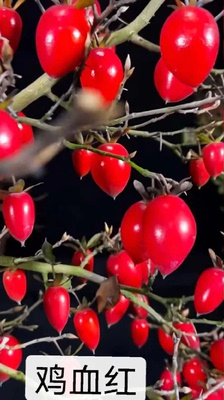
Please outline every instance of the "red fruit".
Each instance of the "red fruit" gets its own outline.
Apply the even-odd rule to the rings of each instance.
[[[195,220],[193,214],[185,202],[179,197],[172,195],[165,195],[155,198],[150,202],[149,202],[143,216],[142,233],[143,242],[148,252],[149,257],[156,266],[163,276],[167,276],[177,269],[183,262],[190,252],[195,242],[197,229]]]
[[[22,360],[22,350],[23,349],[20,348],[16,349],[4,349],[0,350],[0,363],[6,366],[15,370],[17,370]],[[1,337],[0,338],[0,343],[2,343],[3,339],[3,338],[7,337],[8,339],[7,343],[5,343],[6,346],[10,346],[12,347],[16,346],[20,344],[16,338],[14,336],[10,335],[5,335]],[[0,383],[2,383],[10,379],[8,375],[1,372],[0,373]]]
[[[83,309],[81,310],[80,310],[74,315],[73,322],[76,332],[79,337],[79,338],[88,348],[94,352],[98,345],[100,340],[100,327],[98,317],[96,313],[91,309]]]
[[[203,364],[201,360],[197,357],[195,357],[185,362],[183,366],[183,371],[182,369],[183,376],[187,383],[190,387],[191,388],[198,391],[198,390],[202,390],[202,386],[198,382],[206,383],[207,377],[207,375],[203,368]]]
[[[186,85],[180,81],[174,76],[172,72],[169,71],[164,62],[162,56],[158,62],[155,68],[154,73],[154,83],[157,90],[159,94],[165,102],[178,102],[186,98],[194,93],[194,89]]]
[[[34,135],[32,127],[30,125],[19,122],[17,123],[21,133],[22,139],[22,143],[23,145],[34,142]],[[19,112],[16,114],[21,117],[25,117],[25,115],[23,112]]]
[[[223,386],[218,390],[216,392],[219,396],[219,400],[223,400],[224,398],[224,380],[223,378],[219,380],[216,382],[218,384],[219,382],[223,382]]]
[[[25,192],[19,193],[11,193],[5,198],[3,202],[2,209],[5,224],[8,229],[10,234],[24,246],[25,242],[30,236],[33,230],[35,221],[35,206],[32,198],[29,194]]]
[[[136,265],[136,268],[139,269],[142,276],[142,284],[147,284],[150,276],[154,274],[155,272],[155,265],[150,261],[152,260],[148,260]]]
[[[142,226],[144,213],[148,205],[143,201],[138,201],[140,202],[135,203],[130,207],[128,209],[124,215],[122,220],[120,229],[121,239],[124,248],[132,259],[136,264],[143,262],[149,258],[148,253],[143,243],[142,236]]]
[[[22,145],[22,139],[20,130],[16,121],[6,112],[2,110],[0,110],[0,160],[2,160],[8,157],[13,155],[21,149]]]
[[[84,260],[85,259],[85,255],[81,252],[83,251],[77,251],[73,254],[72,263],[75,266],[80,266]],[[94,268],[94,257],[91,257],[85,266],[84,269],[88,271],[92,272]],[[88,248],[86,251],[87,256],[88,256],[93,253]],[[85,278],[81,278],[79,279],[83,281],[81,282],[85,282],[87,281]]]
[[[3,285],[5,290],[7,294],[10,299],[19,303],[22,301],[26,293],[27,289],[27,280],[26,275],[24,271],[20,269],[15,269],[17,270],[6,270],[3,274]]]
[[[50,324],[60,335],[64,328],[67,323],[69,315],[70,307],[70,297],[68,291],[64,287],[60,286],[56,287],[50,287],[45,291],[43,299],[43,304],[45,313]]]
[[[124,249],[118,253],[114,254],[111,254],[107,260],[106,269],[107,267],[107,272],[109,276],[116,275],[119,283],[128,286],[139,288],[141,287],[142,277],[141,272],[135,266],[133,262]]]
[[[94,15],[92,7],[87,7],[83,9],[82,9],[85,19],[90,23],[88,24],[93,25],[94,19]],[[101,8],[99,2],[96,0],[95,2],[94,0],[94,5],[96,8],[97,13],[100,15],[101,13]],[[71,4],[73,5],[74,4],[78,1],[77,0],[73,0]]]
[[[146,319],[149,313],[148,312],[145,308],[142,307],[137,305],[137,304],[133,302],[132,305],[133,313],[140,319]],[[135,295],[141,302],[145,302],[147,306],[148,304],[149,306],[149,302],[147,296],[141,294],[137,294]]]
[[[224,168],[224,143],[222,142],[216,142],[214,143],[210,143],[203,148],[202,153],[204,163],[205,167],[210,175],[214,178],[218,176],[223,172]]]
[[[212,393],[206,398],[209,400],[220,400],[220,397],[218,393]]]
[[[207,314],[214,311],[222,302],[224,299],[224,270],[216,268],[209,268],[202,272],[198,279],[195,290],[194,295],[194,305],[195,309],[198,314]]]
[[[172,372],[170,370],[166,369],[167,370],[164,370],[160,376],[159,380],[163,380],[163,384],[161,386],[161,390],[169,391],[173,389],[174,385],[173,376]],[[177,372],[176,375],[177,382],[180,387],[181,385],[181,376],[179,372]]]
[[[50,76],[54,78],[59,78],[75,70],[80,64],[85,54],[85,46],[90,27],[85,18],[83,10],[76,9],[71,5],[54,5],[46,10],[42,15],[37,26],[36,33],[36,48],[39,61],[44,71]]]
[[[202,387],[199,387],[201,388],[197,390],[190,388],[191,390],[190,394],[192,399],[196,399],[206,390]]]
[[[0,32],[2,37],[7,39],[9,40],[9,44],[11,47],[14,53],[17,49],[21,38],[22,30],[22,20],[20,16],[16,11],[11,8],[5,7],[0,7]],[[3,45],[5,41],[1,39],[0,42],[0,53],[1,55]]]
[[[189,170],[191,177],[193,183],[200,188],[206,184],[209,180],[210,179],[210,175],[205,167],[205,165],[203,159],[204,158],[200,158],[190,161],[189,166]]]
[[[87,150],[79,149],[81,150],[75,150],[72,154],[72,161],[75,172],[77,173],[80,178],[81,178],[87,175],[90,171],[91,167],[91,163],[93,154],[91,151]]]
[[[114,198],[122,192],[126,186],[129,180],[131,173],[131,167],[124,161],[119,160],[109,156],[105,156],[95,153],[92,158],[91,171],[92,177],[95,182],[105,193]],[[117,143],[110,143],[106,144],[101,144],[98,148],[99,150],[125,157],[128,157],[129,155],[127,151],[121,144]]]
[[[118,303],[113,307],[112,308],[105,311],[105,316],[108,326],[109,327],[119,322],[125,314],[129,306],[130,302],[130,300],[126,298],[121,294],[120,293],[120,298]]]
[[[163,349],[166,352],[171,355],[173,355],[174,349],[174,342],[172,338],[172,336],[165,332],[162,328],[158,328],[158,338],[160,345]]]
[[[175,76],[175,77],[188,86],[196,88],[206,79],[214,65],[218,54],[219,46],[219,30],[216,21],[210,12],[203,8],[192,6],[187,6],[176,9],[166,20],[161,30],[160,39],[161,54],[167,67]]]
[[[224,372],[224,339],[219,339],[217,340],[211,344],[210,349],[210,357],[211,361],[215,368],[223,372]]]
[[[115,100],[117,94],[124,76],[123,67],[120,59],[112,49],[108,48],[96,48],[91,50],[88,57],[84,68],[81,74],[80,78],[81,84],[83,88],[94,89],[98,90],[107,102],[111,102]]]
[[[149,333],[149,326],[147,321],[143,319],[133,319],[131,322],[131,336],[133,341],[136,346],[140,348],[147,342]]]
[[[198,350],[200,349],[200,341],[198,337],[197,336],[197,332],[194,326],[191,322],[178,322],[180,323],[175,323],[173,324],[174,328],[175,328],[184,333],[190,334],[190,336],[184,335],[182,336],[181,341],[183,344],[193,349]]]

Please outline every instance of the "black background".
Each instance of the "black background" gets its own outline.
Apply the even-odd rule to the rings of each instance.
[[[100,190],[88,175],[81,182],[73,170],[70,150],[65,150],[48,165],[45,175],[41,178],[45,183],[32,191],[34,198],[47,193],[47,198],[36,202],[37,226],[31,238],[27,240],[25,248],[21,248],[19,243],[12,239],[8,240],[5,255],[26,256],[34,254],[41,246],[45,238],[52,244],[59,240],[65,231],[79,239],[85,234],[88,239],[95,233],[102,230],[105,222],[114,226],[114,233],[118,230],[123,214],[131,204],[138,200],[139,196],[133,187],[132,181],[137,178],[145,184],[146,180],[133,171],[130,181],[125,190],[115,201]],[[223,200],[217,193],[217,189],[212,182],[208,184],[200,190],[194,187],[185,198],[195,217],[198,229],[197,241],[192,252],[182,266],[173,274],[164,280],[159,276],[154,287],[155,293],[166,296],[192,295],[199,272],[212,265],[208,254],[208,248],[212,248],[217,254],[221,255],[223,241],[219,231],[224,229],[223,215],[220,209]],[[108,329],[106,325],[104,316],[100,314],[101,330],[101,340],[95,355],[130,356],[143,356],[147,361],[147,384],[154,384],[164,366],[166,355],[159,347],[155,331],[151,331],[147,344],[140,351],[133,345],[130,335],[130,319],[127,315],[120,323]],[[159,97],[153,84],[153,70],[160,55],[145,50],[130,43],[126,43],[117,47],[117,53],[123,62],[129,53],[135,72],[127,84],[128,91],[123,96],[129,102],[131,111],[140,111],[164,106],[163,100]],[[24,24],[21,43],[14,58],[13,65],[15,72],[22,75],[22,79],[17,81],[17,88],[21,90],[41,75],[42,71],[36,55],[35,44],[35,29],[41,14],[34,1],[28,1],[18,9]],[[152,171],[159,172],[176,180],[180,180],[188,176],[188,168],[171,151],[164,147],[160,153],[158,144],[151,139],[133,138],[122,140],[129,152],[138,151],[134,162]],[[27,319],[27,324],[38,324],[39,328],[33,333],[17,329],[13,333],[22,343],[34,338],[57,334],[49,325],[41,307]],[[165,3],[148,26],[140,34],[154,43],[158,43],[161,26],[171,11]],[[173,130],[196,124],[195,117],[190,114],[186,116],[176,114],[148,128],[155,130]],[[25,398],[23,384],[9,379],[0,389],[0,398],[7,396],[7,400],[21,400]],[[51,104],[47,99],[43,98],[26,108],[25,112],[28,117],[40,118],[47,110]],[[28,292],[22,304],[30,305],[38,299],[38,289],[44,289],[28,272]],[[20,369],[24,371],[24,360],[30,354],[40,354],[40,350],[45,351],[49,354],[59,354],[54,344],[41,344],[24,349],[23,362]],[[131,21],[143,8],[148,2],[144,0],[140,0],[133,4],[125,15],[126,21]],[[55,253],[59,261],[70,264],[73,250],[62,247]],[[1,283],[0,298],[1,310],[6,310],[15,304],[8,300]],[[97,258],[95,265],[95,272],[105,276],[105,255]],[[205,7],[215,15],[221,11],[223,2],[217,0]],[[90,301],[93,297],[96,287],[91,283],[84,292]],[[223,67],[222,45],[216,65],[217,69]],[[221,306],[214,314],[214,319],[223,318],[223,309]],[[71,319],[64,332],[74,332]],[[68,88],[68,80],[64,79],[60,86],[60,90]],[[63,350],[69,345],[69,341],[59,342]],[[78,340],[71,342],[73,351],[79,346]],[[26,185],[37,183],[36,179],[26,179]],[[84,348],[79,355],[91,355],[88,349]],[[107,1],[101,0],[102,9],[106,7]],[[44,6],[49,7],[52,3],[44,1]],[[222,35],[222,21],[219,21],[220,30]],[[204,328],[200,325],[200,331]]]

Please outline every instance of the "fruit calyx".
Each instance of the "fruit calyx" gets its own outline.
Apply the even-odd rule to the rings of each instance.
[[[134,187],[139,194],[140,194],[142,198],[146,203],[152,200],[153,198],[164,195],[170,195],[179,196],[192,188],[193,184],[189,181],[189,177],[182,180],[178,182],[172,179],[167,179],[161,174],[154,174],[152,181],[152,186],[145,188],[143,184],[139,181],[135,180],[133,182]],[[159,188],[154,186],[157,181]]]

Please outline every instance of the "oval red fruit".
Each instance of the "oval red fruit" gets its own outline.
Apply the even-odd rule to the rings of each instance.
[[[113,307],[112,308],[105,311],[105,316],[108,327],[109,327],[119,322],[125,314],[129,306],[130,302],[130,300],[126,298],[121,294],[120,293],[120,298],[118,303]]]
[[[161,328],[158,328],[158,338],[160,345],[163,349],[166,352],[171,355],[173,355],[174,349],[174,342],[172,336],[166,332]]]
[[[178,322],[180,323],[175,323],[173,324],[174,328],[178,329],[179,331],[183,332],[183,334],[181,338],[181,342],[188,347],[193,349],[198,350],[200,349],[200,341],[197,335],[197,332],[194,325],[190,322]],[[184,335],[184,333],[190,334],[188,335]]]
[[[202,154],[205,167],[209,174],[214,178],[218,176],[223,172],[224,168],[224,143],[222,142],[216,142],[214,143],[210,143],[205,146],[202,151]]]
[[[162,99],[166,102],[178,102],[188,97],[194,93],[194,89],[186,85],[180,81],[174,76],[172,72],[169,71],[164,62],[162,56],[157,63],[154,72],[154,83],[157,90]]]
[[[72,154],[72,161],[74,169],[78,176],[81,178],[87,175],[90,171],[91,167],[91,163],[93,154],[91,151],[87,150],[79,149],[81,150],[75,150]]]
[[[142,276],[142,284],[147,284],[150,276],[152,276],[155,272],[155,265],[150,261],[152,260],[148,260],[136,265],[136,268],[139,269]]]
[[[192,6],[188,6],[178,8],[172,12],[163,25],[160,36],[160,40],[161,54],[167,67],[180,81],[189,86],[196,88],[206,79],[214,65],[218,54],[220,38],[218,26],[212,14],[204,8]]]
[[[141,306],[140,306],[133,302],[132,305],[133,312],[137,318],[138,317],[140,319],[146,319],[148,315],[149,314],[147,310]],[[147,296],[142,294],[135,294],[136,298],[142,302],[146,303],[146,305],[149,305],[149,301]]]
[[[210,179],[210,175],[205,167],[205,165],[202,157],[197,159],[193,160],[190,161],[189,166],[189,170],[191,177],[193,183],[200,188],[206,184],[209,180]]]
[[[108,48],[96,48],[91,50],[87,59],[83,70],[80,77],[81,84],[83,88],[98,90],[107,102],[111,102],[114,101],[117,95],[122,81],[124,76],[123,66],[120,59],[112,49]]]
[[[24,246],[25,242],[31,235],[34,227],[35,219],[35,207],[34,202],[32,198],[29,194],[25,192],[19,193],[11,193],[5,198],[3,202],[2,209],[5,224],[8,229],[10,234]]]
[[[131,322],[131,336],[134,343],[138,348],[140,348],[147,342],[149,334],[149,326],[148,322],[144,319],[133,319]]]
[[[223,339],[219,339],[212,343],[210,347],[210,357],[211,361],[215,368],[223,372],[224,372],[224,339],[222,338]]]
[[[72,263],[75,266],[80,266],[84,260],[85,258],[85,256],[82,251],[77,251],[73,254]],[[84,267],[85,270],[92,272],[94,268],[94,257],[91,257],[87,263]],[[92,251],[88,249],[86,251],[87,256],[91,255],[92,253]],[[81,278],[79,279],[83,281],[81,282],[85,282],[87,281],[85,278]]]
[[[108,275],[113,276],[111,275],[116,275],[119,283],[128,286],[139,288],[141,287],[142,279],[142,275],[140,271],[135,266],[133,262],[124,249],[118,253],[114,254],[112,254],[108,257],[106,266]]]
[[[169,391],[173,389],[174,385],[173,375],[171,371],[167,369],[161,373],[159,380],[162,381],[163,381],[163,383],[160,388],[161,388],[161,390]],[[179,386],[181,386],[181,376],[179,372],[176,372],[176,379]]]
[[[11,8],[5,7],[0,7],[0,18],[1,22],[0,27],[1,36],[9,40],[9,43],[14,53],[17,49],[21,38],[22,30],[22,20],[20,16],[16,11]],[[4,40],[0,39],[0,53],[1,55]]]
[[[33,142],[34,142],[34,135],[32,127],[30,125],[23,123],[19,122],[17,123],[21,133],[22,145],[29,144]],[[23,117],[25,117],[25,114],[22,112],[17,112],[18,116]]]
[[[20,269],[15,269],[17,270],[8,270],[4,271],[3,276],[3,285],[5,290],[7,294],[10,299],[19,303],[22,301],[26,293],[27,289],[27,280],[26,275],[24,271]]]
[[[125,161],[119,160],[109,156],[105,156],[95,153],[93,156],[91,166],[91,171],[92,177],[95,182],[105,193],[114,198],[122,192],[126,186],[129,180],[131,173],[131,168]],[[127,151],[121,144],[117,143],[109,143],[107,144],[101,144],[98,148],[99,150],[107,152],[124,157],[128,157],[129,155]]]
[[[183,376],[184,378],[191,389],[198,390],[202,389],[202,387],[199,383],[199,382],[206,383],[207,379],[207,375],[203,367],[203,363],[202,362],[198,357],[195,357],[185,362],[183,366],[183,372],[182,370]]]
[[[91,309],[84,309],[76,312],[73,319],[74,326],[76,330],[77,335],[78,335],[80,340],[92,351],[95,352],[100,340],[100,327],[98,317],[96,313]]]
[[[76,9],[71,5],[54,5],[47,9],[42,15],[38,23],[36,31],[36,48],[39,61],[44,71],[50,76],[54,78],[60,78],[76,69],[80,64],[85,54],[85,46],[90,27],[82,10]]]
[[[142,226],[144,213],[148,205],[143,201],[138,201],[140,202],[135,203],[128,208],[124,215],[122,219],[120,228],[121,240],[124,248],[132,259],[136,264],[143,262],[149,258],[148,253],[143,243],[142,236]]]
[[[58,286],[53,287],[48,287],[44,294],[43,301],[44,310],[48,320],[51,325],[60,335],[64,328],[67,323],[69,315],[70,307],[70,297],[68,291],[64,287]]]
[[[193,214],[185,202],[181,198],[171,195],[164,195],[156,198],[149,202],[145,211],[143,218],[143,223],[142,228],[144,244],[148,252],[149,257],[156,266],[163,276],[167,276],[177,269],[183,262],[190,252],[196,240],[196,223]]]
[[[221,304],[224,299],[224,270],[216,268],[209,268],[204,271],[200,275],[196,284],[194,295],[194,305],[195,309],[198,314],[207,314],[212,312]]]
[[[6,112],[2,110],[0,110],[0,160],[2,160],[8,157],[13,155],[20,150],[21,150],[22,144],[22,139],[20,130],[16,121]]]
[[[17,370],[21,363],[22,359],[22,350],[23,349],[20,348],[16,349],[1,349],[0,352],[0,363],[6,366],[15,370]],[[19,342],[14,336],[10,335],[5,335],[1,337],[0,338],[0,344],[2,343],[3,339],[3,338],[7,337],[8,339],[7,343],[5,345],[13,347],[21,344]],[[10,379],[9,375],[6,374],[2,372],[0,372],[0,383],[6,382],[6,381]]]

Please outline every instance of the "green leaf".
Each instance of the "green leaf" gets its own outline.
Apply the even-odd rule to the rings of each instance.
[[[43,254],[43,258],[44,258],[46,262],[50,263],[51,265],[55,264],[56,259],[53,253],[53,246],[45,239],[44,243],[43,244],[41,249]]]
[[[102,233],[97,233],[95,234],[91,237],[87,243],[87,248],[89,249],[97,246],[100,242],[102,237]]]
[[[151,389],[146,389],[146,395],[149,400],[163,400],[163,397],[158,394],[154,392],[154,390],[150,388]]]

